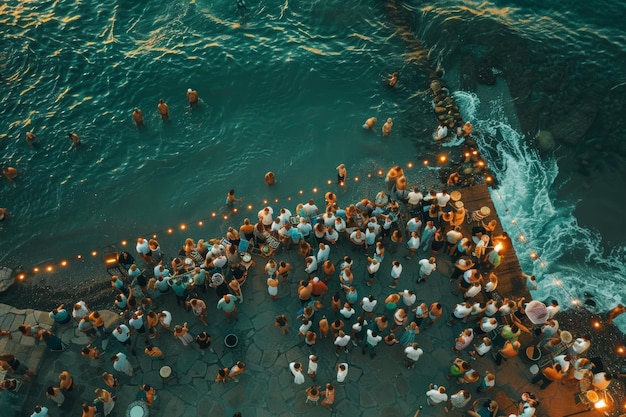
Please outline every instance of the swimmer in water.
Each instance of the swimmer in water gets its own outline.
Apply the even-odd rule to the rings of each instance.
[[[398,76],[397,72],[393,72],[395,73],[390,74],[387,80],[388,84],[388,86],[392,88],[396,86],[398,80]]]
[[[162,98],[161,98],[157,106],[159,112],[163,121],[169,121],[169,108]]]
[[[75,146],[77,146],[81,144],[80,138],[76,133],[70,132],[67,134],[68,136]]]
[[[275,184],[275,174],[272,172],[270,171],[265,174],[265,182],[270,186]]]
[[[337,184],[341,186],[345,185],[346,174],[347,176],[347,170],[344,164],[340,164],[336,169],[338,171],[337,178]]]
[[[244,0],[237,0],[236,4],[238,9],[241,10],[246,10],[248,9],[246,4]]]
[[[26,142],[28,146],[32,148],[34,142],[40,143],[38,138],[37,137],[33,132],[30,131],[26,133]]]
[[[187,91],[187,97],[189,101],[190,107],[193,107],[198,105],[199,96],[197,91],[194,90],[190,88]]]
[[[236,190],[232,189],[228,191],[226,203],[229,206],[233,206],[235,202],[242,202],[243,200],[244,199],[236,198],[235,195],[235,191]]]
[[[132,113],[132,117],[137,127],[142,128],[140,127],[144,127],[143,114],[141,110],[136,107],[135,106]]]
[[[0,221],[4,220],[10,217],[10,215],[7,209],[5,208],[0,208]]]
[[[7,179],[8,181],[12,182],[13,179],[17,176],[18,172],[15,168],[11,167],[7,167],[9,168],[3,168],[2,172]]]
[[[376,121],[376,119],[375,117],[371,117],[367,119],[363,126],[364,130],[365,129],[371,130],[373,127]]]
[[[388,136],[391,132],[393,124],[392,119],[393,118],[388,118],[382,128],[382,135],[384,136]]]

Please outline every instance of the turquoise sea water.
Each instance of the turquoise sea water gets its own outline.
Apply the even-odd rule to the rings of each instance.
[[[209,237],[223,233],[229,224],[239,224],[246,215],[254,217],[265,201],[290,208],[329,189],[339,193],[339,204],[348,204],[363,195],[371,197],[384,186],[377,172],[397,163],[407,167],[408,181],[424,188],[439,187],[435,158],[452,150],[431,141],[436,122],[426,93],[430,74],[437,64],[444,68],[454,89],[464,89],[465,115],[486,133],[479,143],[501,181],[499,190],[519,227],[534,247],[518,246],[522,254],[537,250],[547,261],[546,267],[522,256],[523,269],[536,271],[541,283],[537,297],[555,296],[567,304],[571,297],[553,282],[556,276],[570,288],[571,296],[583,300],[585,290],[594,295],[600,309],[606,309],[621,301],[624,271],[624,241],[614,229],[593,223],[597,216],[580,210],[594,190],[567,187],[573,182],[625,176],[622,162],[624,122],[618,115],[624,109],[626,44],[620,21],[625,11],[621,2],[577,2],[559,5],[517,1],[463,2],[299,1],[247,1],[247,11],[238,10],[233,0],[123,2],[109,1],[11,1],[0,7],[0,28],[3,40],[0,59],[0,149],[3,165],[17,168],[20,176],[12,183],[1,180],[0,204],[13,214],[0,231],[0,263],[27,267],[55,265],[64,258],[71,261],[66,273],[79,274],[85,261],[75,262],[75,257],[137,236],[156,234],[164,248],[176,248],[186,236]],[[558,151],[538,157],[529,139],[538,131],[579,106],[582,101],[598,111],[582,138],[571,144],[556,136]],[[482,113],[472,112],[477,84],[470,66],[496,68],[498,86],[508,82],[522,123],[506,117],[507,101],[481,102]],[[237,214],[224,210],[224,198],[230,187],[245,200]],[[346,187],[329,186],[339,162],[347,164],[350,178]],[[155,107],[161,97],[169,104],[171,123],[162,123]],[[199,91],[200,107],[189,110],[185,93],[188,87]],[[130,119],[133,106],[143,110],[146,127],[138,130]],[[382,139],[379,128],[388,116],[395,120],[392,135]],[[385,76],[399,70],[401,80],[395,89],[385,88]],[[33,149],[26,146],[23,135],[31,129],[42,142]],[[279,184],[269,189],[262,180],[266,170],[275,171]],[[360,126],[370,116],[378,117],[377,132],[364,131]],[[79,134],[83,144],[75,149],[66,136],[71,130]],[[623,202],[607,198],[605,210],[615,210]],[[188,228],[168,235],[166,229]],[[588,159],[576,159],[585,151]]]

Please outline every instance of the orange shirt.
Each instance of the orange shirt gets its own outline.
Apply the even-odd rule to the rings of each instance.
[[[87,409],[87,411],[83,411],[82,416],[83,417],[94,417],[95,415],[96,410],[95,406],[88,406]]]
[[[59,387],[62,389],[69,389],[71,388],[73,384],[73,380],[69,373],[70,372],[64,371],[59,375],[60,382]]]
[[[88,320],[96,327],[103,327],[104,325],[104,321],[102,317],[103,316],[95,317],[94,316],[95,312],[91,312],[88,317]]]
[[[151,357],[158,357],[163,356],[163,352],[158,348],[159,347],[153,346],[152,350],[148,350],[148,348],[147,348],[144,350],[147,355]]]
[[[547,367],[549,368],[545,368],[542,372],[545,377],[552,381],[555,381],[562,380],[563,376],[561,372],[557,370],[553,367]]]

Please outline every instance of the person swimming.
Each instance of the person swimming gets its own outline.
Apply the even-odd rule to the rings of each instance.
[[[391,132],[393,124],[392,118],[388,118],[382,128],[382,135],[384,136],[388,136]]]
[[[275,184],[275,174],[271,171],[270,171],[265,174],[265,182],[270,186]]]
[[[198,105],[199,97],[198,92],[190,88],[187,91],[187,97],[191,108]]]
[[[75,133],[73,132],[68,132],[68,134],[67,134],[70,140],[72,140],[73,144],[76,146],[80,145],[81,143],[80,137]]]
[[[167,121],[169,120],[169,108],[162,98],[161,98],[157,106],[159,112],[161,116],[162,120]]]
[[[387,80],[387,82],[388,86],[392,88],[396,86],[398,79],[398,74],[399,73],[395,72],[391,74],[390,74]]]
[[[135,106],[132,113],[132,117],[137,127],[140,127],[138,128],[144,127],[143,112]]]
[[[371,130],[373,127],[376,121],[376,119],[375,117],[371,117],[367,119],[363,125],[363,128],[369,130]]]

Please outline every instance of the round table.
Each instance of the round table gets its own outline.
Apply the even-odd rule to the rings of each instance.
[[[130,403],[127,408],[125,416],[128,417],[145,417],[149,416],[149,408],[147,404],[142,401],[138,400]]]

